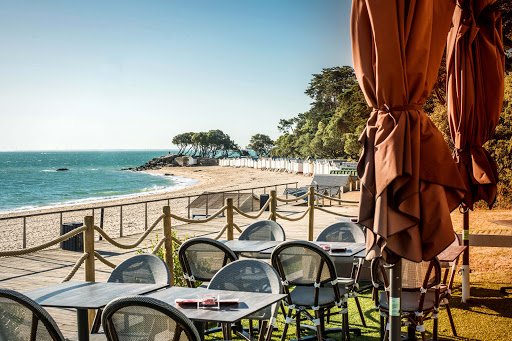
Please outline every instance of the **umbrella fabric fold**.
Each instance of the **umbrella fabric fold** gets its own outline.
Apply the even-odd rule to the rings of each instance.
[[[364,148],[357,168],[362,183],[359,217],[359,222],[368,227],[367,242],[367,259],[382,256],[389,262],[394,263],[401,257],[417,262],[433,258],[453,241],[454,237],[450,213],[461,201],[465,193],[465,186],[448,148],[441,134],[423,111],[422,107],[436,80],[455,4],[451,1],[441,0],[395,0],[391,1],[353,0],[352,9],[352,47],[355,71],[360,85],[370,106],[374,108],[360,139]]]
[[[498,175],[495,162],[489,154],[482,146],[494,133],[502,108],[504,92],[504,65],[505,61],[500,13],[490,5],[496,0],[459,0],[453,16],[453,24],[447,39],[447,97],[450,131],[456,149],[453,155],[468,191],[463,202],[472,210],[474,202],[483,198],[491,208],[496,198]]]

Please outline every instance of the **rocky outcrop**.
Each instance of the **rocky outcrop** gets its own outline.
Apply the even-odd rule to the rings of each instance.
[[[197,158],[197,162],[192,163],[187,159],[190,157],[176,154],[170,154],[149,160],[146,164],[137,167],[124,169],[121,170],[142,171],[149,170],[160,169],[164,167],[189,166],[200,165],[218,165],[218,160],[214,159],[202,158]]]

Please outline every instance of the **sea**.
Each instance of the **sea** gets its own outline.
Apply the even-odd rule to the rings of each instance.
[[[122,171],[122,169],[140,166],[153,158],[176,152],[172,150],[114,150],[110,151],[44,151],[0,152],[0,214],[74,205],[155,194],[186,188],[196,184],[197,180],[176,176],[150,173],[146,172]],[[56,171],[66,167],[67,171]]]

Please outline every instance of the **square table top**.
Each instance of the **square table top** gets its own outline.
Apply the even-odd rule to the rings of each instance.
[[[269,248],[273,248],[284,241],[267,241],[245,240],[223,240],[225,241],[220,241],[230,248],[233,252],[237,253],[248,252],[260,252]]]
[[[150,284],[128,283],[94,282],[69,281],[28,291],[22,293],[43,306],[52,307],[86,309],[95,309],[102,308],[112,300],[122,296],[143,294],[160,289],[167,286],[166,284]]]
[[[237,291],[217,290],[202,288],[170,287],[163,290],[151,293],[146,296],[158,299],[167,303],[181,311],[190,319],[194,321],[213,321],[227,323],[235,322],[286,297],[286,294],[275,294]],[[178,305],[175,301],[177,299],[197,299],[198,295],[208,295],[206,294],[220,295],[220,299],[239,299],[239,303],[229,304],[221,304],[220,309],[198,309],[195,304]]]
[[[331,251],[327,252],[331,257],[349,257],[353,256],[358,253],[362,250],[366,248],[366,243],[337,242],[314,241],[310,242],[316,245],[325,244],[330,244],[331,248]],[[275,247],[274,247],[261,251],[262,254],[271,254]],[[345,251],[340,252],[332,251],[338,249],[345,249]]]

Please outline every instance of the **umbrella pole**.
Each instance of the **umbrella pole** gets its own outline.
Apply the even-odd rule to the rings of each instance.
[[[390,286],[389,309],[389,319],[390,341],[401,341],[401,303],[402,281],[402,263],[401,259],[390,268]]]
[[[462,275],[462,302],[465,303],[469,300],[470,296],[470,279],[469,256],[469,210],[466,206],[463,213],[463,229],[462,234],[464,246],[468,246],[467,247],[463,254]]]

